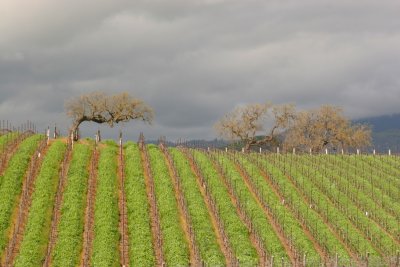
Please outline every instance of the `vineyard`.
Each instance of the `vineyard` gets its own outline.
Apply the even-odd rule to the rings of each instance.
[[[138,143],[106,141],[98,143],[87,138],[73,144],[65,139],[49,140],[28,127],[17,131],[1,131],[0,137],[0,266],[281,266],[400,266],[400,157],[396,155],[305,155],[270,153],[243,153],[235,151],[205,150],[182,146],[167,147],[163,141],[158,145],[146,144],[142,135]]]

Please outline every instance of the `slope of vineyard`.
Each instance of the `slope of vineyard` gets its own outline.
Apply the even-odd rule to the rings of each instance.
[[[173,186],[166,163],[165,163],[164,158],[160,150],[155,145],[150,145],[148,149],[150,158],[150,164],[153,172],[156,198],[160,213],[160,222],[164,248],[165,258],[167,265],[176,266],[185,266],[189,265],[189,252],[188,241],[185,236],[178,208],[178,204],[176,200]]]
[[[49,237],[51,220],[51,212],[53,207],[59,175],[59,170],[61,162],[64,157],[64,153],[66,147],[64,143],[58,141],[51,146],[44,160],[37,178],[34,185],[34,192],[32,196],[32,203],[29,212],[28,219],[24,235],[17,258],[16,257],[15,266],[37,266],[41,264],[45,256],[45,252]]]
[[[65,140],[51,141],[46,148],[29,196],[31,203],[27,206],[19,205],[29,162],[38,155],[34,154],[43,136],[34,135],[21,141],[0,178],[0,252],[2,262],[6,262],[8,244],[15,246],[13,264],[17,266],[78,266],[86,256],[92,266],[119,266],[122,251],[128,251],[127,266],[156,266],[162,261],[169,266],[186,266],[200,262],[205,266],[255,266],[261,264],[268,266],[320,266],[324,264],[331,266],[400,266],[400,157],[393,155],[310,155],[245,153],[176,148],[165,149],[154,145],[146,145],[129,142],[123,147],[123,161],[118,161],[117,144],[109,141],[95,145],[94,141],[83,140],[71,146]],[[11,238],[18,211],[26,215],[26,223],[20,230],[20,236],[16,244]],[[90,191],[93,197],[93,226],[88,228],[87,209]],[[120,220],[126,211],[127,242],[121,243]],[[124,175],[125,203],[119,203],[119,171]],[[62,176],[65,180],[60,203],[56,205],[57,186]],[[60,171],[67,156],[66,151],[72,151],[65,178]],[[93,190],[89,190],[89,182],[94,172],[97,178]],[[92,165],[94,151],[99,154],[98,164]],[[52,228],[55,212],[59,212],[59,222]],[[53,245],[45,253],[54,230]],[[93,242],[84,241],[90,236]]]
[[[85,209],[84,208],[89,174],[88,171],[88,167],[91,153],[89,147],[81,144],[77,144],[74,150],[67,177],[66,188],[64,191],[63,203],[61,207],[61,216],[58,230],[58,234],[52,257],[53,257],[52,266],[76,266],[79,261],[79,258],[82,247],[83,235],[83,217]]]
[[[137,144],[129,142],[126,146],[125,151],[125,165],[126,179],[125,186],[127,202],[129,240],[129,255],[131,266],[151,266],[155,265],[155,253],[153,247],[150,220],[150,208],[147,200],[143,168],[141,162],[140,152]]]
[[[118,246],[120,235],[118,229],[119,212],[118,207],[118,200],[117,167],[117,149],[115,145],[109,143],[106,147],[101,148],[100,152],[98,174],[98,178],[95,202],[94,223],[94,233],[92,261],[91,265],[96,266],[119,266],[119,255]]]
[[[4,249],[7,243],[9,227],[13,219],[11,216],[16,206],[16,202],[22,190],[23,179],[31,158],[35,156],[34,154],[35,150],[38,146],[39,142],[42,137],[38,135],[35,135],[22,142],[18,149],[11,159],[3,176],[0,176],[0,250],[0,254],[4,254]]]

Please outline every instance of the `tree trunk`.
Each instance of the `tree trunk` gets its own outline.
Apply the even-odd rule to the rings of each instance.
[[[249,152],[251,147],[251,143],[250,142],[246,142],[244,149],[244,150],[247,154]]]
[[[73,139],[74,141],[78,141],[79,139],[79,135],[78,137],[77,131],[79,127],[82,122],[80,121],[76,121],[78,122],[74,122],[74,124],[72,126],[70,130],[69,136],[70,138],[73,133]]]

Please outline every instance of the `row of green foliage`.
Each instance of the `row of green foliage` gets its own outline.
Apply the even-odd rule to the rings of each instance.
[[[264,246],[270,256],[274,256],[276,258],[288,260],[288,256],[285,249],[263,210],[261,206],[259,205],[246,185],[243,178],[237,169],[233,161],[229,160],[226,154],[221,154],[217,159],[225,171],[226,178],[230,180],[230,183],[234,185],[239,200],[246,213],[252,219],[253,226],[263,240]]]
[[[2,156],[3,151],[5,152],[7,146],[14,145],[13,143],[12,145],[12,141],[16,139],[19,135],[17,132],[11,132],[4,135],[0,136],[0,156]],[[3,176],[0,176],[0,186],[2,182],[2,177]],[[6,167],[7,169],[7,166]]]
[[[306,202],[302,195],[303,192],[294,186],[290,181],[282,170],[275,165],[271,163],[273,161],[269,158],[257,158],[261,166],[259,167],[265,171],[269,180],[276,188],[285,201],[285,205],[291,206],[293,211],[297,212],[297,214],[307,226],[309,230],[318,243],[328,252],[329,256],[333,257],[337,254],[339,258],[344,258],[348,259],[350,257],[342,243],[336,238],[334,234],[324,220],[310,204],[309,202]]]
[[[400,200],[400,179],[397,178],[400,177],[400,170],[398,173],[397,170],[400,166],[393,166],[388,163],[394,157],[390,156],[381,156],[377,157],[371,156],[359,156],[358,158],[355,156],[349,156],[348,159],[341,157],[335,157],[336,161],[340,163],[344,163],[346,168],[350,173],[354,173],[359,178],[363,178],[363,187],[365,182],[367,182],[374,186],[374,194],[379,192],[375,190],[379,190],[390,198],[392,203],[394,202],[398,203]]]
[[[169,171],[162,153],[155,145],[149,145],[148,148],[155,188],[156,197],[160,218],[160,223],[163,239],[163,246],[165,259],[167,266],[188,266],[190,262],[189,257],[189,248],[180,221],[180,217],[176,200],[173,186]]]
[[[400,249],[400,247],[396,245],[392,238],[387,235],[371,218],[367,212],[372,210],[372,207],[366,211],[362,210],[351,201],[342,190],[336,186],[332,186],[332,183],[329,178],[331,175],[328,170],[322,172],[314,166],[310,166],[309,162],[305,161],[305,157],[296,156],[294,164],[299,163],[298,167],[302,165],[305,167],[298,168],[300,172],[304,174],[307,167],[315,171],[308,178],[313,182],[315,187],[326,196],[327,200],[335,204],[336,207],[343,210],[342,211],[347,218],[352,221],[359,230],[369,239],[371,239],[371,243],[378,247],[382,253],[391,253],[391,255],[395,255],[397,249]]]
[[[382,177],[385,181],[389,181],[396,182],[399,187],[400,179],[397,178],[400,177],[400,156],[398,155],[391,155],[379,156],[363,155],[362,159],[368,163],[372,164],[373,167],[377,167],[375,171],[386,173],[384,174],[388,174]]]
[[[32,155],[35,151],[42,136],[38,135],[33,136],[28,138],[21,143],[17,151],[11,158],[8,164],[8,166],[4,174],[0,179],[0,253],[4,250],[8,237],[8,233],[7,229],[9,228],[11,221],[11,216],[13,211],[17,205],[18,201],[17,200],[21,192],[23,179],[29,164]]]
[[[125,189],[128,221],[129,243],[129,257],[131,266],[155,266],[155,253],[152,244],[152,238],[150,212],[149,203],[147,197],[145,181],[140,152],[137,144],[130,142],[125,145]]]
[[[366,255],[367,252],[374,256],[380,256],[380,255],[368,240],[340,209],[331,202],[331,200],[313,183],[323,183],[314,176],[314,170],[303,165],[299,165],[295,162],[291,161],[292,156],[277,156],[276,158],[272,157],[268,158],[274,160],[274,164],[279,168],[284,169],[289,176],[294,180],[296,184],[311,201],[315,209],[328,220],[331,224],[335,226],[337,232],[345,233],[346,237],[345,239],[348,245],[359,255]],[[335,194],[341,194],[336,189]],[[346,210],[346,205],[341,208]],[[315,182],[311,181],[312,178]]]
[[[86,195],[88,184],[89,171],[88,170],[88,165],[90,161],[91,153],[89,146],[81,144],[75,144],[70,164],[63,194],[63,202],[61,206],[61,213],[58,228],[57,240],[52,255],[52,266],[77,266],[79,263],[82,247],[83,237],[84,219],[86,200]]]
[[[250,240],[250,235],[249,231],[238,215],[235,207],[231,201],[230,196],[221,179],[218,173],[211,162],[206,155],[196,150],[192,150],[196,161],[200,168],[213,198],[218,208],[221,221],[223,222],[224,229],[234,254],[241,265],[248,266],[253,266],[258,264],[259,260],[256,250]]]
[[[264,202],[268,205],[270,211],[276,219],[283,230],[285,236],[291,240],[296,249],[296,251],[302,255],[306,253],[308,259],[312,259],[316,262],[320,261],[321,259],[312,242],[306,235],[301,225],[287,206],[282,203],[279,197],[268,184],[257,166],[243,157],[241,161],[241,165],[249,175],[253,185],[258,189]]]
[[[59,173],[60,165],[64,157],[66,146],[62,141],[55,141],[50,147],[44,159],[39,173],[34,184],[34,191],[32,195],[32,200],[22,242],[20,246],[20,250],[15,262],[15,266],[41,266],[46,255],[46,250],[49,238],[51,227],[51,221],[56,192],[59,179]]]
[[[97,185],[95,203],[94,226],[94,230],[93,251],[91,259],[91,264],[94,266],[119,266],[119,244],[120,234],[118,229],[119,221],[118,192],[117,163],[117,153],[118,149],[115,144],[108,143],[107,146],[101,149],[98,165]]]
[[[216,236],[211,221],[210,215],[196,181],[196,178],[191,169],[189,161],[181,152],[176,149],[170,149],[171,156],[172,156],[176,166],[177,171],[181,179],[182,190],[187,203],[188,209],[191,219],[196,241],[197,243],[202,260],[209,266],[221,266],[225,265],[224,257],[219,247]]]
[[[373,200],[377,205],[385,210],[385,211],[396,215],[394,216],[400,217],[400,184],[397,186],[395,182],[387,178],[390,176],[385,171],[382,165],[378,163],[377,157],[369,156],[359,156],[359,158],[334,156],[330,163],[334,165],[341,165],[337,167],[337,171],[341,176],[345,176],[348,183],[357,188],[359,188]],[[393,170],[396,167],[392,167]]]
[[[18,137],[19,134],[16,132],[11,132],[0,136],[0,152],[2,152],[4,147],[9,143],[14,140],[14,139]]]
[[[370,186],[365,189],[371,189],[372,184],[375,190],[377,190],[387,196],[392,200],[399,201],[400,180],[397,180],[396,175],[390,172],[394,169],[384,161],[378,160],[381,159],[389,158],[389,156],[382,156],[346,155],[342,156],[325,156],[322,160],[327,160],[334,165],[341,165],[341,171],[347,176],[350,174],[357,178],[348,181],[358,187]]]
[[[340,164],[331,164],[336,161],[326,160],[325,156],[316,158],[316,161],[312,161],[309,157],[302,156],[301,161],[306,164],[312,164],[314,170],[318,170],[321,173],[323,173],[324,179],[331,187],[335,186],[340,192],[345,194],[345,197],[340,199],[341,201],[350,202],[362,211],[369,213],[368,217],[372,219],[387,231],[395,236],[400,236],[400,231],[397,218],[381,207],[377,203],[380,198],[377,191],[380,189],[375,189],[373,185],[371,185],[368,178],[362,177],[357,173],[351,171],[347,173],[344,171],[345,165]],[[353,182],[358,180],[359,186],[355,186]]]

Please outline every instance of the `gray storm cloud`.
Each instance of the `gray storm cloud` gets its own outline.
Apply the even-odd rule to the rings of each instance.
[[[66,131],[69,121],[64,112],[64,101],[85,92],[101,90],[111,93],[129,91],[154,107],[157,117],[152,127],[133,122],[121,127],[133,137],[142,130],[150,140],[164,134],[169,138],[214,138],[213,125],[217,119],[237,105],[252,102],[295,103],[300,110],[328,103],[343,106],[347,114],[353,118],[399,112],[400,92],[400,1],[266,1],[260,0],[238,1],[127,1],[90,0],[86,1],[16,0],[2,0],[0,4],[0,119],[8,119],[17,124],[28,119],[36,122],[40,129],[56,124]],[[98,127],[93,124],[83,125],[83,131],[89,135]],[[116,131],[100,127],[111,137],[116,136]]]

